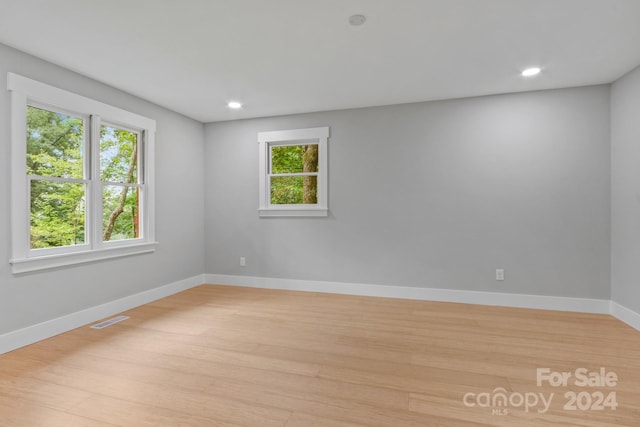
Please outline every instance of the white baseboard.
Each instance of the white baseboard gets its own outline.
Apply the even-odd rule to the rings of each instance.
[[[640,314],[628,308],[623,306],[616,302],[611,301],[610,306],[610,314],[620,320],[639,331],[640,329]]]
[[[5,353],[76,328],[200,285],[204,283],[248,287],[368,296],[448,302],[580,312],[609,314],[640,331],[640,314],[610,300],[551,296],[530,295],[477,291],[455,290],[417,287],[394,286],[286,279],[212,274],[203,274],[162,286],[38,324],[0,335],[0,354]]]
[[[0,354],[5,353],[36,342],[85,325],[139,306],[177,293],[205,283],[205,275],[200,275],[175,282],[87,309],[8,333],[0,335]]]
[[[538,309],[605,314],[609,314],[632,327],[640,331],[640,314],[611,300],[552,296],[517,294],[477,291],[439,289],[435,288],[411,287],[315,281],[213,274],[205,274],[206,283],[237,286],[328,293],[436,301]]]
[[[551,296],[530,295],[477,291],[439,289],[435,288],[394,286],[315,281],[212,274],[205,274],[206,283],[213,284],[230,285],[261,288],[278,289],[369,296],[436,301],[527,308],[606,314],[610,314],[610,300]]]

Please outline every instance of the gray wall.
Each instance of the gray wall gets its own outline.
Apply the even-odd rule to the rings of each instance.
[[[208,124],[205,128],[206,189],[206,269],[207,273],[378,284],[598,298],[610,298],[610,203],[609,86],[589,87],[341,111]],[[330,125],[329,158],[329,218],[258,218],[258,155],[257,132]],[[495,268],[506,268],[506,281],[495,282]],[[239,267],[239,256],[247,256],[247,267]]]
[[[10,71],[157,119],[157,236],[160,248],[152,254],[17,276],[10,273],[9,162],[9,93],[0,90],[0,260],[0,326],[2,334],[205,272],[254,276],[600,298],[610,298],[610,277],[614,277],[613,298],[639,312],[637,282],[640,270],[633,261],[640,252],[639,172],[631,157],[639,158],[639,124],[632,112],[639,111],[640,72],[635,72],[613,85],[613,178],[614,270],[610,276],[610,213],[609,86],[602,86],[289,116],[203,125],[155,105],[0,44],[0,77]],[[330,125],[330,216],[326,218],[258,218],[257,132]],[[494,281],[495,268],[506,268],[506,282]],[[239,267],[239,256],[247,257],[247,267]]]
[[[613,300],[635,311],[640,313],[640,68],[637,68],[612,85],[611,97],[612,191],[611,197],[612,217],[612,274],[611,283]]]
[[[0,201],[0,334],[25,327],[202,273],[204,269],[202,228],[204,208],[202,198],[204,182],[203,143],[203,125],[195,121],[10,48],[0,44],[0,85],[4,87],[0,92]],[[156,253],[18,276],[12,275],[9,263],[10,256],[10,172],[9,153],[10,147],[9,94],[6,90],[6,74],[11,71],[157,120],[156,149],[157,217],[157,239],[160,244]]]

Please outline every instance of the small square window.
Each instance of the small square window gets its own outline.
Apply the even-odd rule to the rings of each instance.
[[[329,131],[327,127],[268,132],[262,132],[257,135],[260,147],[260,201],[259,210],[260,216],[326,216],[328,211],[327,204],[327,142]]]

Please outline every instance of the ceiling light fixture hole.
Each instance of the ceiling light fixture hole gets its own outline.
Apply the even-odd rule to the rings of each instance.
[[[355,14],[349,17],[349,21],[350,25],[355,26],[360,26],[364,24],[366,20],[365,16],[361,14]]]

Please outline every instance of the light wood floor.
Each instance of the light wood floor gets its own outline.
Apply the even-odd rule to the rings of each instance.
[[[640,333],[609,316],[390,299],[266,290],[205,285],[124,313],[132,318],[102,330],[85,327],[0,356],[0,426],[20,427],[37,426],[365,426],[640,426]],[[573,372],[582,367],[592,370],[614,371],[619,379],[616,387],[536,386],[536,368]],[[564,410],[568,392],[616,392],[617,410]],[[493,407],[467,407],[462,400],[469,393],[467,403],[502,386],[513,401],[506,415],[491,414]],[[555,394],[547,413],[515,406],[526,393]]]

